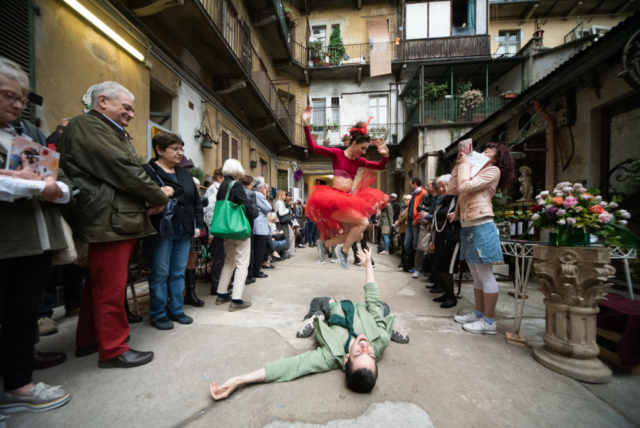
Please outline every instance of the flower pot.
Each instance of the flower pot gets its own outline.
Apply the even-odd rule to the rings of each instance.
[[[328,147],[329,145],[330,147],[330,142],[329,140],[325,140],[324,142],[323,140],[323,145]]]
[[[588,246],[590,242],[589,234],[583,229],[576,228],[568,225],[561,225],[556,228],[552,228],[549,235],[549,241],[551,246],[566,247],[583,246]]]
[[[472,118],[473,122],[482,122],[485,118],[485,114],[483,113],[473,113],[473,117]]]
[[[372,138],[370,141],[370,143],[372,146],[375,145],[379,143],[384,144],[385,140],[386,139],[380,138]]]
[[[503,94],[502,98],[506,100],[509,99],[514,99],[518,96],[517,95],[516,93],[506,93],[504,94]]]
[[[460,116],[456,119],[456,123],[463,123],[467,121],[465,116]]]
[[[425,118],[425,122],[423,123],[428,124],[433,124],[434,122],[434,118],[435,120],[434,116],[426,116]]]
[[[599,311],[597,303],[605,299],[606,291],[610,284],[606,284],[607,279],[615,275],[615,270],[610,264],[610,249],[602,247],[570,248],[543,246],[534,246],[533,251],[534,269],[542,284],[541,291],[545,297],[546,320],[545,333],[543,337],[544,345],[533,349],[533,357],[537,362],[551,370],[580,381],[592,383],[605,383],[611,381],[611,370],[598,359],[599,349],[596,340],[596,316]]]

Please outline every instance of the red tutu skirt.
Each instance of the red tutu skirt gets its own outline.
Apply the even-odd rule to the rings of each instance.
[[[307,214],[316,225],[320,233],[320,240],[327,240],[347,231],[340,221],[347,218],[352,222],[363,217],[367,218],[385,208],[390,197],[379,190],[369,187],[376,180],[363,178],[355,189],[350,192],[343,191],[324,185],[315,185],[307,202]]]

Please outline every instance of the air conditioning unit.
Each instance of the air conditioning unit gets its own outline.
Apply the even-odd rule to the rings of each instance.
[[[404,171],[404,158],[402,157],[397,157],[395,161],[396,162],[395,166],[395,170],[398,171]]]

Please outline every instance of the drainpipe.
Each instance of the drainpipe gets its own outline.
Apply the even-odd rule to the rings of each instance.
[[[556,151],[555,144],[555,117],[544,110],[540,102],[536,101],[533,106],[535,111],[539,113],[546,121],[547,142],[547,185],[555,186],[556,182],[555,177],[555,155]]]

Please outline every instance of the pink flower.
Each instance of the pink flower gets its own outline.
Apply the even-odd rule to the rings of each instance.
[[[564,202],[563,203],[564,208],[568,209],[578,204],[578,199],[575,197],[571,196],[571,197],[566,198]]]
[[[573,218],[571,217],[566,219],[567,223],[567,224],[572,225],[576,224],[576,220]]]
[[[575,206],[575,210],[578,212],[581,212],[583,208],[584,207],[578,206],[576,208]]]
[[[606,212],[604,212],[598,216],[598,220],[602,223],[609,223],[613,217],[612,215]]]

